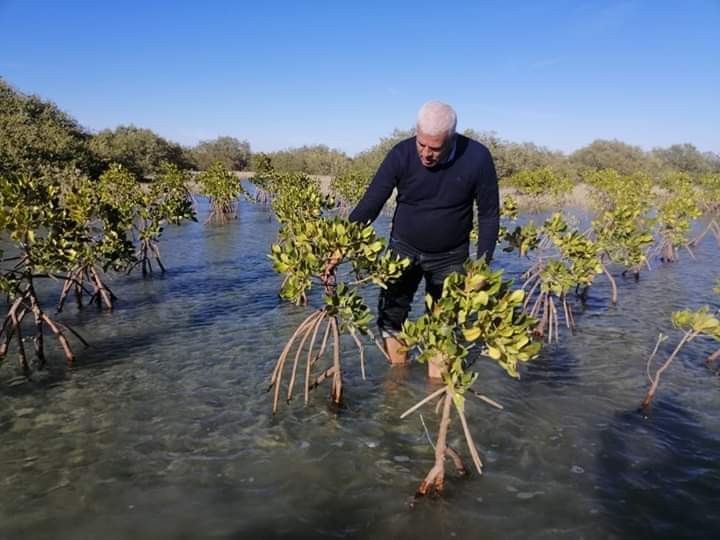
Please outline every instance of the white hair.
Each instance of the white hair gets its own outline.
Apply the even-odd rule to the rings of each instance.
[[[452,135],[456,132],[457,116],[453,108],[448,104],[438,101],[427,101],[420,109],[417,116],[417,130],[429,136]]]

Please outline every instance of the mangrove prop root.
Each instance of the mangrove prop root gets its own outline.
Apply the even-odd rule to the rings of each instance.
[[[411,414],[421,407],[421,406],[439,396],[447,391],[447,387],[443,387],[434,392],[426,397],[416,404],[401,414],[400,418],[403,419]]]
[[[273,414],[277,413],[277,408],[279,399],[280,387],[280,381],[284,364],[293,344],[299,335],[309,327],[312,323],[321,313],[320,311],[316,311],[306,318],[298,327],[293,334],[283,350],[276,364],[268,390],[274,387],[273,410]]]
[[[559,342],[559,314],[555,299],[550,292],[541,292],[537,296],[529,312],[529,316],[537,319],[539,314],[543,313],[533,331],[533,334],[538,337],[543,337],[547,336],[547,343]],[[566,295],[562,294],[556,299],[561,303],[563,310],[565,324],[570,330],[574,332],[576,328],[574,318],[572,314],[572,309],[568,303]],[[530,302],[526,298],[525,311]]]
[[[42,314],[42,318],[45,323],[49,326],[51,330],[59,341],[64,351],[66,358],[68,366],[72,367],[74,360],[74,355],[66,338],[55,323],[44,314]]]
[[[34,296],[31,296],[31,308],[34,318],[36,333],[33,341],[34,345],[35,353],[39,368],[43,368],[46,362],[44,352],[43,326],[42,313],[40,308],[37,304]]]
[[[446,454],[447,442],[447,434],[450,421],[450,408],[452,400],[450,393],[446,391],[443,402],[442,415],[439,428],[437,442],[435,450],[435,463],[425,478],[421,483],[416,493],[416,497],[424,496],[434,490],[437,493],[441,493],[444,485],[444,463]]]
[[[63,308],[68,295],[72,291],[74,294],[78,309],[82,307],[82,301],[83,293],[91,295],[90,290],[85,286],[86,276],[86,272],[84,268],[78,268],[70,273],[65,279],[63,287],[56,309],[58,313],[62,311]]]
[[[23,308],[18,315],[18,310],[22,304],[25,298],[24,294],[14,300],[13,304],[11,305],[3,322],[3,326],[0,330],[0,336],[4,336],[4,341],[0,347],[0,359],[6,355],[10,343],[16,331],[19,327],[19,323],[23,320],[27,310]]]
[[[277,361],[274,369],[271,378],[267,391],[273,388],[276,382],[285,358],[289,352],[296,338],[305,328],[317,314],[317,311],[307,318],[298,326],[293,334],[286,344]]]
[[[365,366],[364,357],[364,348],[362,344],[358,338],[355,332],[352,328],[349,328],[349,331],[359,350],[360,361],[361,371],[362,380],[366,380]]]
[[[469,393],[473,395],[482,401],[499,410],[503,410],[505,408],[501,404],[494,400],[490,398],[471,389],[468,389]]]
[[[95,287],[96,293],[94,294],[99,294],[108,309],[112,310],[113,308],[112,300],[116,297],[108,287],[103,282],[95,268],[91,268],[90,272],[92,276],[92,280]]]
[[[388,362],[392,361],[383,344],[374,334],[370,329],[366,329],[369,336],[373,341],[376,346],[383,355]]]
[[[299,373],[304,373],[304,401],[307,406],[309,399],[309,392],[314,389],[326,379],[331,378],[330,398],[335,405],[341,404],[343,383],[342,376],[340,332],[339,322],[336,316],[330,316],[324,307],[312,313],[300,323],[284,347],[275,364],[267,390],[274,390],[273,401],[273,415],[277,412],[285,367],[288,362],[288,358],[293,352],[292,365],[286,396],[287,403],[292,400]],[[332,366],[326,369],[313,379],[312,368],[328,349],[332,349]],[[348,330],[358,348],[362,374],[365,379],[365,363],[364,348],[359,338],[356,328],[349,327]],[[316,348],[323,323],[325,327],[319,351]],[[305,366],[301,367],[304,358]]]
[[[609,280],[611,285],[612,294],[611,295],[611,301],[613,305],[617,304],[617,286],[615,280],[605,265],[603,263],[602,268],[603,272],[605,273]]]
[[[447,445],[445,451],[446,456],[451,459],[456,469],[457,473],[461,476],[466,476],[469,474],[462,461],[459,455],[454,449]]]
[[[719,360],[720,360],[720,349],[719,349],[713,353],[705,360],[708,365],[712,365]]]
[[[334,403],[338,406],[341,402],[342,396],[342,373],[340,363],[340,344],[337,320],[336,318],[331,319],[333,338],[333,364],[335,368],[333,375],[331,390],[331,397]]]
[[[309,387],[309,390],[313,390],[319,386],[324,380],[332,376],[335,372],[335,366],[331,366],[321,373]]]
[[[323,310],[319,315],[314,318],[312,324],[308,325],[307,329],[303,333],[294,358],[290,381],[288,385],[287,402],[289,403],[292,398],[293,390],[296,378],[297,369],[302,351],[307,340],[313,330],[317,328],[317,324],[324,316],[325,312]],[[312,353],[312,349],[311,347],[307,356],[311,357]]]
[[[44,325],[48,326],[58,340],[64,352],[68,365],[72,367],[74,355],[63,330],[70,332],[78,338],[84,345],[88,346],[87,342],[75,331],[71,328],[57,323],[48,317],[42,310],[38,301],[32,282],[30,282],[27,288],[21,291],[11,306],[4,321],[0,334],[4,338],[0,348],[0,359],[6,354],[12,338],[16,338],[18,349],[20,367],[25,374],[29,376],[30,368],[25,349],[21,325],[25,315],[32,312],[34,320],[35,334],[33,338],[33,345],[38,367],[42,368],[45,364],[44,337]]]
[[[460,418],[466,440],[467,445],[476,468],[478,474],[482,474],[482,467],[483,465],[469,429],[463,409],[455,402],[456,409]]]
[[[15,335],[17,339],[19,358],[20,356],[20,366],[24,374],[28,375],[30,371],[29,366],[25,352],[22,335],[22,331],[17,317],[13,312],[12,317],[12,322],[15,329]]]
[[[309,391],[311,368],[314,361],[312,354],[317,337],[319,329],[326,316],[326,312],[323,312],[323,314],[313,326],[312,332],[313,332],[308,351],[306,365],[304,393],[304,402],[307,407],[309,400]]]

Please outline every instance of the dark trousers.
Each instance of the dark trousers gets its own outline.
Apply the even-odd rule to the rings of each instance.
[[[401,240],[391,238],[389,248],[395,253],[402,257],[406,257],[411,260],[411,264],[397,281],[390,283],[386,289],[381,289],[378,310],[378,325],[381,330],[387,332],[400,331],[403,323],[407,318],[410,311],[414,296],[422,279],[425,278],[426,293],[431,295],[435,300],[441,296],[445,278],[453,272],[464,272],[463,267],[469,256],[469,242],[450,251],[438,253],[427,253],[416,249]]]

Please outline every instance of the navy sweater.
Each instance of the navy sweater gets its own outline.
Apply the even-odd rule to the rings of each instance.
[[[499,223],[499,202],[498,183],[494,165],[490,152],[483,144],[457,134],[454,158],[448,162],[429,169],[422,165],[417,153],[415,137],[399,142],[387,155],[363,197],[349,217],[351,221],[368,223],[375,220],[394,188],[397,188],[396,210],[393,219],[392,235],[421,251],[432,253],[438,253],[456,248],[467,242],[472,226],[472,207],[475,200],[478,211],[478,257],[485,255],[489,261],[492,257],[498,237]]]

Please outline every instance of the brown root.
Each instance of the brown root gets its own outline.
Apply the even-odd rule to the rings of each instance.
[[[450,421],[450,409],[452,398],[449,392],[446,392],[443,402],[442,415],[438,432],[437,443],[435,449],[435,463],[416,491],[416,497],[421,497],[426,495],[433,491],[438,494],[442,493],[444,485],[444,462],[446,454],[447,444],[447,434]]]
[[[662,340],[662,336],[659,338],[654,351],[647,363],[647,372],[651,385],[641,405],[641,410],[647,411],[657,390],[662,373],[667,369],[684,345],[696,337],[698,333],[692,330],[688,330],[683,336],[681,340],[671,354],[656,372],[654,376],[650,375],[650,367],[653,359]]]

